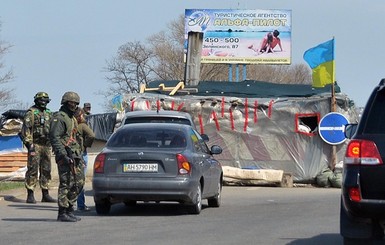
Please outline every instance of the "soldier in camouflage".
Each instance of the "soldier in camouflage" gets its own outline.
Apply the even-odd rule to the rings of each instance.
[[[25,175],[25,186],[27,190],[27,203],[36,203],[34,192],[38,179],[38,175],[40,172],[39,183],[42,190],[42,202],[57,202],[49,194],[49,184],[51,180],[51,147],[49,139],[50,122],[52,114],[50,110],[46,107],[50,100],[48,94],[45,92],[38,92],[34,97],[34,105],[28,109],[24,118],[22,129],[20,133],[20,136],[24,144],[28,150],[28,156],[27,171]]]
[[[51,128],[49,137],[55,155],[55,159],[57,164],[59,177],[58,202],[58,206],[59,208],[57,220],[67,222],[76,222],[80,220],[80,218],[74,215],[74,205],[80,192],[82,191],[84,184],[84,175],[83,171],[84,165],[82,158],[82,152],[81,141],[78,129],[78,124],[74,114],[78,107],[80,100],[80,98],[78,94],[74,92],[66,92],[62,97],[60,110],[54,114],[51,123]]]

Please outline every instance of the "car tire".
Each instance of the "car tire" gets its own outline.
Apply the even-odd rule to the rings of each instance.
[[[364,245],[371,244],[371,240],[369,239],[362,239],[350,238],[344,237],[343,240],[343,244],[346,245]]]
[[[218,184],[217,188],[217,192],[214,197],[208,199],[208,206],[211,207],[220,207],[221,203],[221,198],[222,194],[221,196],[222,186],[221,181],[219,181]]]
[[[351,217],[347,212],[348,212],[344,207],[342,198],[341,196],[340,207],[340,233],[344,238],[344,244],[362,244],[363,241],[368,241],[373,235],[372,231],[372,227],[366,220],[355,217],[355,218]]]
[[[193,214],[200,214],[202,207],[202,195],[201,186],[199,183],[196,190],[196,195],[193,201],[193,204],[189,206],[190,210],[190,213]]]
[[[97,214],[101,215],[105,215],[109,213],[111,208],[111,203],[107,200],[102,200],[104,201],[99,201],[95,202],[95,207]]]
[[[384,236],[384,230],[378,222],[379,221],[373,221],[372,224],[372,238],[375,240],[382,240]]]

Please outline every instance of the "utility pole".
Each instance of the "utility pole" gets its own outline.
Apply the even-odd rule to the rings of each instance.
[[[187,59],[186,61],[185,70],[184,82],[186,86],[196,86],[199,84],[200,78],[201,52],[203,43],[203,33],[201,32],[189,32],[188,35]]]

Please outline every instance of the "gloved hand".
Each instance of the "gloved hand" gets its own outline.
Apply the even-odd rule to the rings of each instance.
[[[26,146],[28,150],[28,153],[31,155],[35,155],[35,148],[34,144],[27,144]]]
[[[60,159],[59,163],[64,164],[65,164],[69,165],[73,163],[73,160],[69,157],[67,155],[63,155]]]

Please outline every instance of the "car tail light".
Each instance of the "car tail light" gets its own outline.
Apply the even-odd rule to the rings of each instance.
[[[344,162],[344,164],[352,165],[356,164],[357,165],[361,164],[362,165],[376,165],[383,164],[382,159],[380,155],[376,145],[375,142],[367,140],[351,140],[348,145],[346,151]]]
[[[178,154],[176,155],[178,167],[178,173],[182,175],[191,174],[191,166],[190,164],[185,157],[181,154]]]
[[[350,188],[349,191],[349,197],[352,201],[356,202],[360,202],[362,198],[361,199],[361,194],[359,188],[357,187],[353,187],[355,188]]]
[[[96,156],[94,163],[94,173],[104,173],[105,156],[105,154],[100,154]]]

